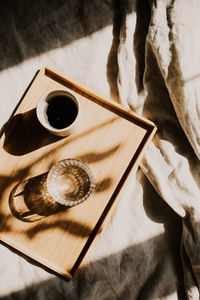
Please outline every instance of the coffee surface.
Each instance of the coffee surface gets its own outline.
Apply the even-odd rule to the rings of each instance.
[[[57,129],[62,129],[69,126],[73,123],[77,116],[78,110],[76,105],[73,100],[70,97],[59,95],[52,98],[48,101],[47,113],[47,117],[49,122],[51,126]]]

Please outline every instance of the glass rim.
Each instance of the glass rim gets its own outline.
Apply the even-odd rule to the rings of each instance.
[[[53,199],[56,202],[69,207],[77,205],[86,200],[94,190],[96,186],[94,179],[94,178],[90,169],[84,162],[78,159],[68,158],[69,159],[64,159],[59,161],[52,166],[49,171],[47,177],[47,189],[50,195]],[[77,166],[82,168],[88,176],[89,180],[89,188],[86,194],[82,197],[75,200],[70,200],[65,198],[60,195],[56,188],[56,178],[60,171],[69,166]]]

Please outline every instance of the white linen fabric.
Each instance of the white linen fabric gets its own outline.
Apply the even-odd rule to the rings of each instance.
[[[131,174],[123,190],[119,204],[114,215],[88,253],[87,264],[72,282],[64,279],[7,246],[0,243],[0,267],[1,271],[0,290],[0,299],[122,299],[199,299],[200,269],[200,135],[199,131],[200,123],[200,52],[200,2],[196,0],[123,0],[81,1],[75,0],[41,1],[9,0],[0,2],[0,123],[3,132],[4,126],[36,71],[44,66],[49,66],[93,92],[107,99],[111,98],[118,102],[155,122],[158,126],[158,130],[144,157],[136,174]],[[0,179],[4,176],[0,169]]]

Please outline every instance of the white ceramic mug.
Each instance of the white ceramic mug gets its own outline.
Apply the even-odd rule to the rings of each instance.
[[[36,114],[39,121],[42,125],[44,127],[51,133],[58,136],[67,136],[73,133],[77,127],[80,122],[80,107],[79,103],[74,95],[73,95],[67,91],[63,90],[51,90],[40,99],[36,108]]]

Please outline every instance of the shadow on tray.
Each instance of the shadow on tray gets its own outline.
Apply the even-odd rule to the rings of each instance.
[[[48,192],[47,185],[47,177],[48,173],[47,172],[37,176],[33,177],[18,183],[14,187],[11,192],[9,196],[9,204],[11,211],[14,216],[22,221],[27,222],[33,222],[37,221],[41,219],[68,209],[70,209],[70,207],[65,206],[58,203],[54,201]],[[96,189],[96,193],[101,192],[109,187],[111,183],[111,178],[104,178],[101,182],[97,183]]]
[[[37,119],[36,113],[36,109],[32,109],[22,114],[20,113],[15,115],[10,122],[10,124],[5,134],[5,138],[3,147],[5,151],[13,155],[20,156],[28,153],[47,145],[58,141],[62,139],[63,137],[54,136],[46,131],[41,125]]]
[[[46,189],[46,184],[47,172],[38,176],[29,179],[17,184],[13,189],[10,194],[9,201],[10,208],[13,215],[19,219],[23,221],[29,222],[33,222],[62,210],[62,211],[66,209],[66,207],[61,205],[53,200],[47,192]]]

